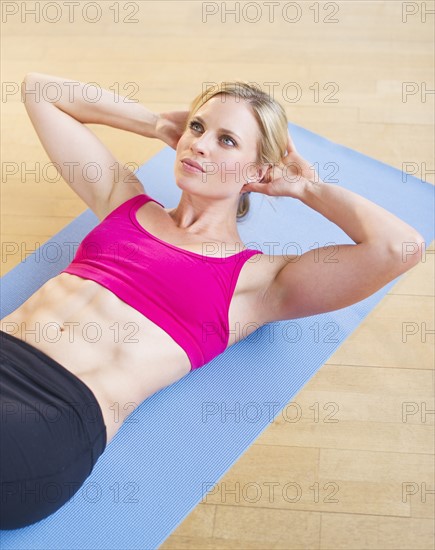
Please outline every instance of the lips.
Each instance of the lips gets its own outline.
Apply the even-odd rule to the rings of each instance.
[[[202,172],[204,172],[204,171],[201,165],[198,163],[190,159],[186,158],[187,159],[182,159],[181,162],[182,162],[197,169]]]

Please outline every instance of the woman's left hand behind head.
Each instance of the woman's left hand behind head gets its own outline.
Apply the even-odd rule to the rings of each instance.
[[[246,192],[256,192],[271,196],[284,196],[294,198],[300,198],[304,187],[309,182],[322,183],[315,169],[302,157],[298,153],[289,132],[288,133],[288,141],[286,154],[279,164],[271,164],[261,182],[249,183],[242,188],[242,194]]]

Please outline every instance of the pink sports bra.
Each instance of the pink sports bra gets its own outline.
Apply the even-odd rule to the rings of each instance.
[[[226,257],[221,253],[217,256],[206,256],[184,250],[159,239],[148,232],[137,222],[136,213],[141,206],[150,201],[163,205],[146,194],[140,194],[128,200],[113,210],[82,240],[72,262],[62,272],[93,280],[105,287],[168,333],[185,351],[190,360],[192,369],[199,368],[227,349],[229,337],[229,323],[228,316],[230,304],[239,274],[245,262],[252,256],[263,252],[253,249],[246,249]]]

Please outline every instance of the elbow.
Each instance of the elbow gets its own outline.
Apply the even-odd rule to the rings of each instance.
[[[47,80],[46,77],[47,76],[42,73],[34,72],[27,72],[23,78],[22,82],[22,86],[26,87],[27,86],[31,87],[33,88],[37,82],[42,83],[44,78]]]
[[[24,83],[26,81],[36,80],[42,76],[45,76],[41,73],[35,72],[30,72],[26,73],[23,79]]]
[[[425,252],[425,242],[424,237],[417,232],[414,232],[390,244],[389,248],[391,257],[394,263],[399,275],[409,270],[421,261]]]
[[[22,81],[24,83],[29,83],[33,80],[31,79],[35,80],[38,74],[39,73],[30,72],[28,73],[26,73]]]
[[[43,83],[42,79],[44,76],[42,73],[30,72],[26,73],[21,84],[21,98],[22,102],[27,110],[28,110],[31,104],[40,103],[45,96],[41,93],[40,87]]]

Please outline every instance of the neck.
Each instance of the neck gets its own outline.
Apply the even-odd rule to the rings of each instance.
[[[168,212],[176,227],[193,236],[201,237],[202,239],[219,241],[224,242],[242,242],[239,235],[236,221],[237,207],[233,199],[214,199],[205,198],[183,192],[181,199],[177,207]]]

